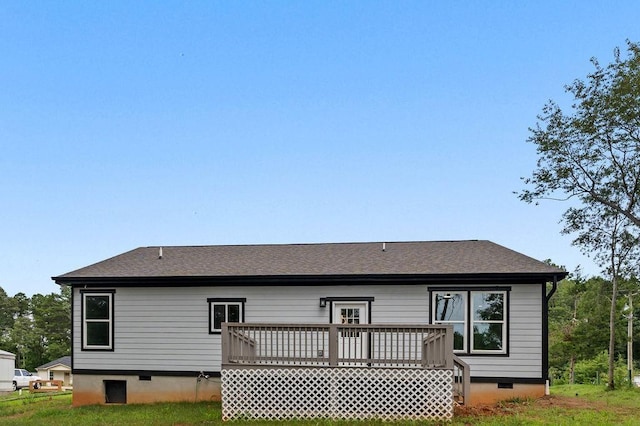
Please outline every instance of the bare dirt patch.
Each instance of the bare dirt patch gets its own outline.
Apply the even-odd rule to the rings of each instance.
[[[488,416],[506,416],[523,411],[531,407],[550,408],[550,407],[570,409],[597,409],[601,407],[607,407],[605,403],[590,401],[582,398],[561,396],[547,396],[539,399],[524,400],[513,402],[505,401],[490,405],[462,406],[455,408],[455,415],[463,417]],[[626,411],[623,407],[618,409]]]

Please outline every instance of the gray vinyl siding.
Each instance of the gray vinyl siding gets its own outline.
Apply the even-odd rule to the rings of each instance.
[[[429,324],[429,293],[426,285],[372,286],[345,286],[200,287],[117,288],[114,297],[114,351],[81,351],[81,295],[76,288],[74,300],[74,369],[180,371],[220,371],[220,334],[209,334],[209,307],[206,298],[245,298],[245,322],[296,323],[330,323],[329,307],[319,308],[320,297],[375,297],[370,314],[372,324]],[[472,376],[517,377],[539,378],[541,374],[541,285],[513,285],[510,297],[510,357],[472,356],[463,358],[472,366]]]

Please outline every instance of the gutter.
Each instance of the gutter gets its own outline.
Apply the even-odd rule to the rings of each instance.
[[[463,285],[472,283],[479,284],[518,284],[547,282],[552,278],[557,282],[557,274],[552,275],[535,273],[471,273],[467,274],[349,274],[315,275],[242,275],[216,276],[193,275],[179,276],[113,276],[109,277],[91,276],[82,277],[76,276],[60,276],[51,278],[59,285],[83,286],[87,287],[109,285],[138,286],[200,286],[233,285],[237,286],[248,285],[305,285],[360,284],[434,284]]]

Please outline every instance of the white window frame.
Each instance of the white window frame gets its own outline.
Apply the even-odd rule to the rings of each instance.
[[[209,298],[207,300],[209,304],[209,334],[220,334],[222,330],[219,328],[215,328],[215,318],[214,318],[216,306],[225,306],[225,321],[228,322],[229,312],[229,306],[239,306],[239,319],[238,323],[244,323],[244,314],[245,310],[244,306],[246,302],[246,298]]]
[[[454,349],[454,353],[468,353],[468,336],[469,330],[467,325],[468,321],[468,298],[469,296],[468,291],[433,291],[432,296],[432,305],[434,308],[432,316],[432,324],[453,325],[458,324],[462,324],[464,333],[463,336],[463,349]],[[450,295],[454,295],[459,293],[463,298],[463,320],[438,320],[436,317],[436,301],[438,296],[446,297]]]
[[[470,353],[479,354],[506,354],[507,342],[507,323],[508,301],[507,292],[502,290],[475,290],[469,292],[469,303],[471,304],[475,294],[502,294],[503,298],[503,305],[502,320],[475,320],[475,307],[471,306],[470,321],[470,325],[469,330],[470,334],[469,338],[471,342],[471,348]],[[475,324],[502,324],[502,348],[498,350],[475,349],[474,345],[475,341],[474,336],[474,328]]]
[[[454,350],[454,353],[465,355],[508,355],[509,299],[510,288],[480,288],[475,289],[467,287],[463,289],[448,288],[442,289],[431,287],[431,324],[451,325],[464,323],[464,330],[463,349]],[[484,293],[503,294],[503,311],[502,320],[475,320],[474,315],[475,311],[472,305],[474,295]],[[490,324],[496,323],[502,324],[502,348],[498,350],[474,349],[474,324]],[[437,295],[444,296],[448,294],[462,294],[464,299],[464,321],[456,320],[438,320],[436,317],[436,299]]]
[[[114,332],[114,307],[113,300],[115,291],[81,291],[82,315],[82,350],[104,350],[108,351],[113,350]],[[87,318],[87,297],[108,297],[108,318],[104,319],[97,319]],[[88,329],[87,325],[90,323],[108,323],[108,345],[97,345],[88,343]]]

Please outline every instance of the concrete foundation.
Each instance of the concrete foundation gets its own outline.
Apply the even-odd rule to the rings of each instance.
[[[545,384],[509,384],[512,388],[501,386],[497,383],[471,383],[471,398],[470,405],[492,404],[501,401],[517,398],[539,398],[545,396]]]
[[[221,383],[220,378],[175,377],[161,376],[98,375],[84,375],[76,374],[74,377],[73,406],[96,404],[107,404],[116,399],[120,403],[132,404],[137,403],[172,402],[185,401],[189,402],[221,400]],[[124,402],[119,398],[123,395],[112,396],[108,395],[110,388],[109,383],[119,383],[118,388],[125,388]]]
[[[145,403],[183,401],[189,402],[204,401],[221,401],[221,379],[217,377],[211,377],[207,379],[194,377],[142,376],[120,375],[83,375],[78,374],[74,376],[73,401],[74,406],[97,404],[110,404],[105,382],[125,382],[121,385],[126,389],[126,403]],[[471,383],[471,398],[467,401],[467,405],[492,404],[501,401],[517,398],[539,398],[545,395],[545,384],[517,384],[499,385],[495,383]]]

